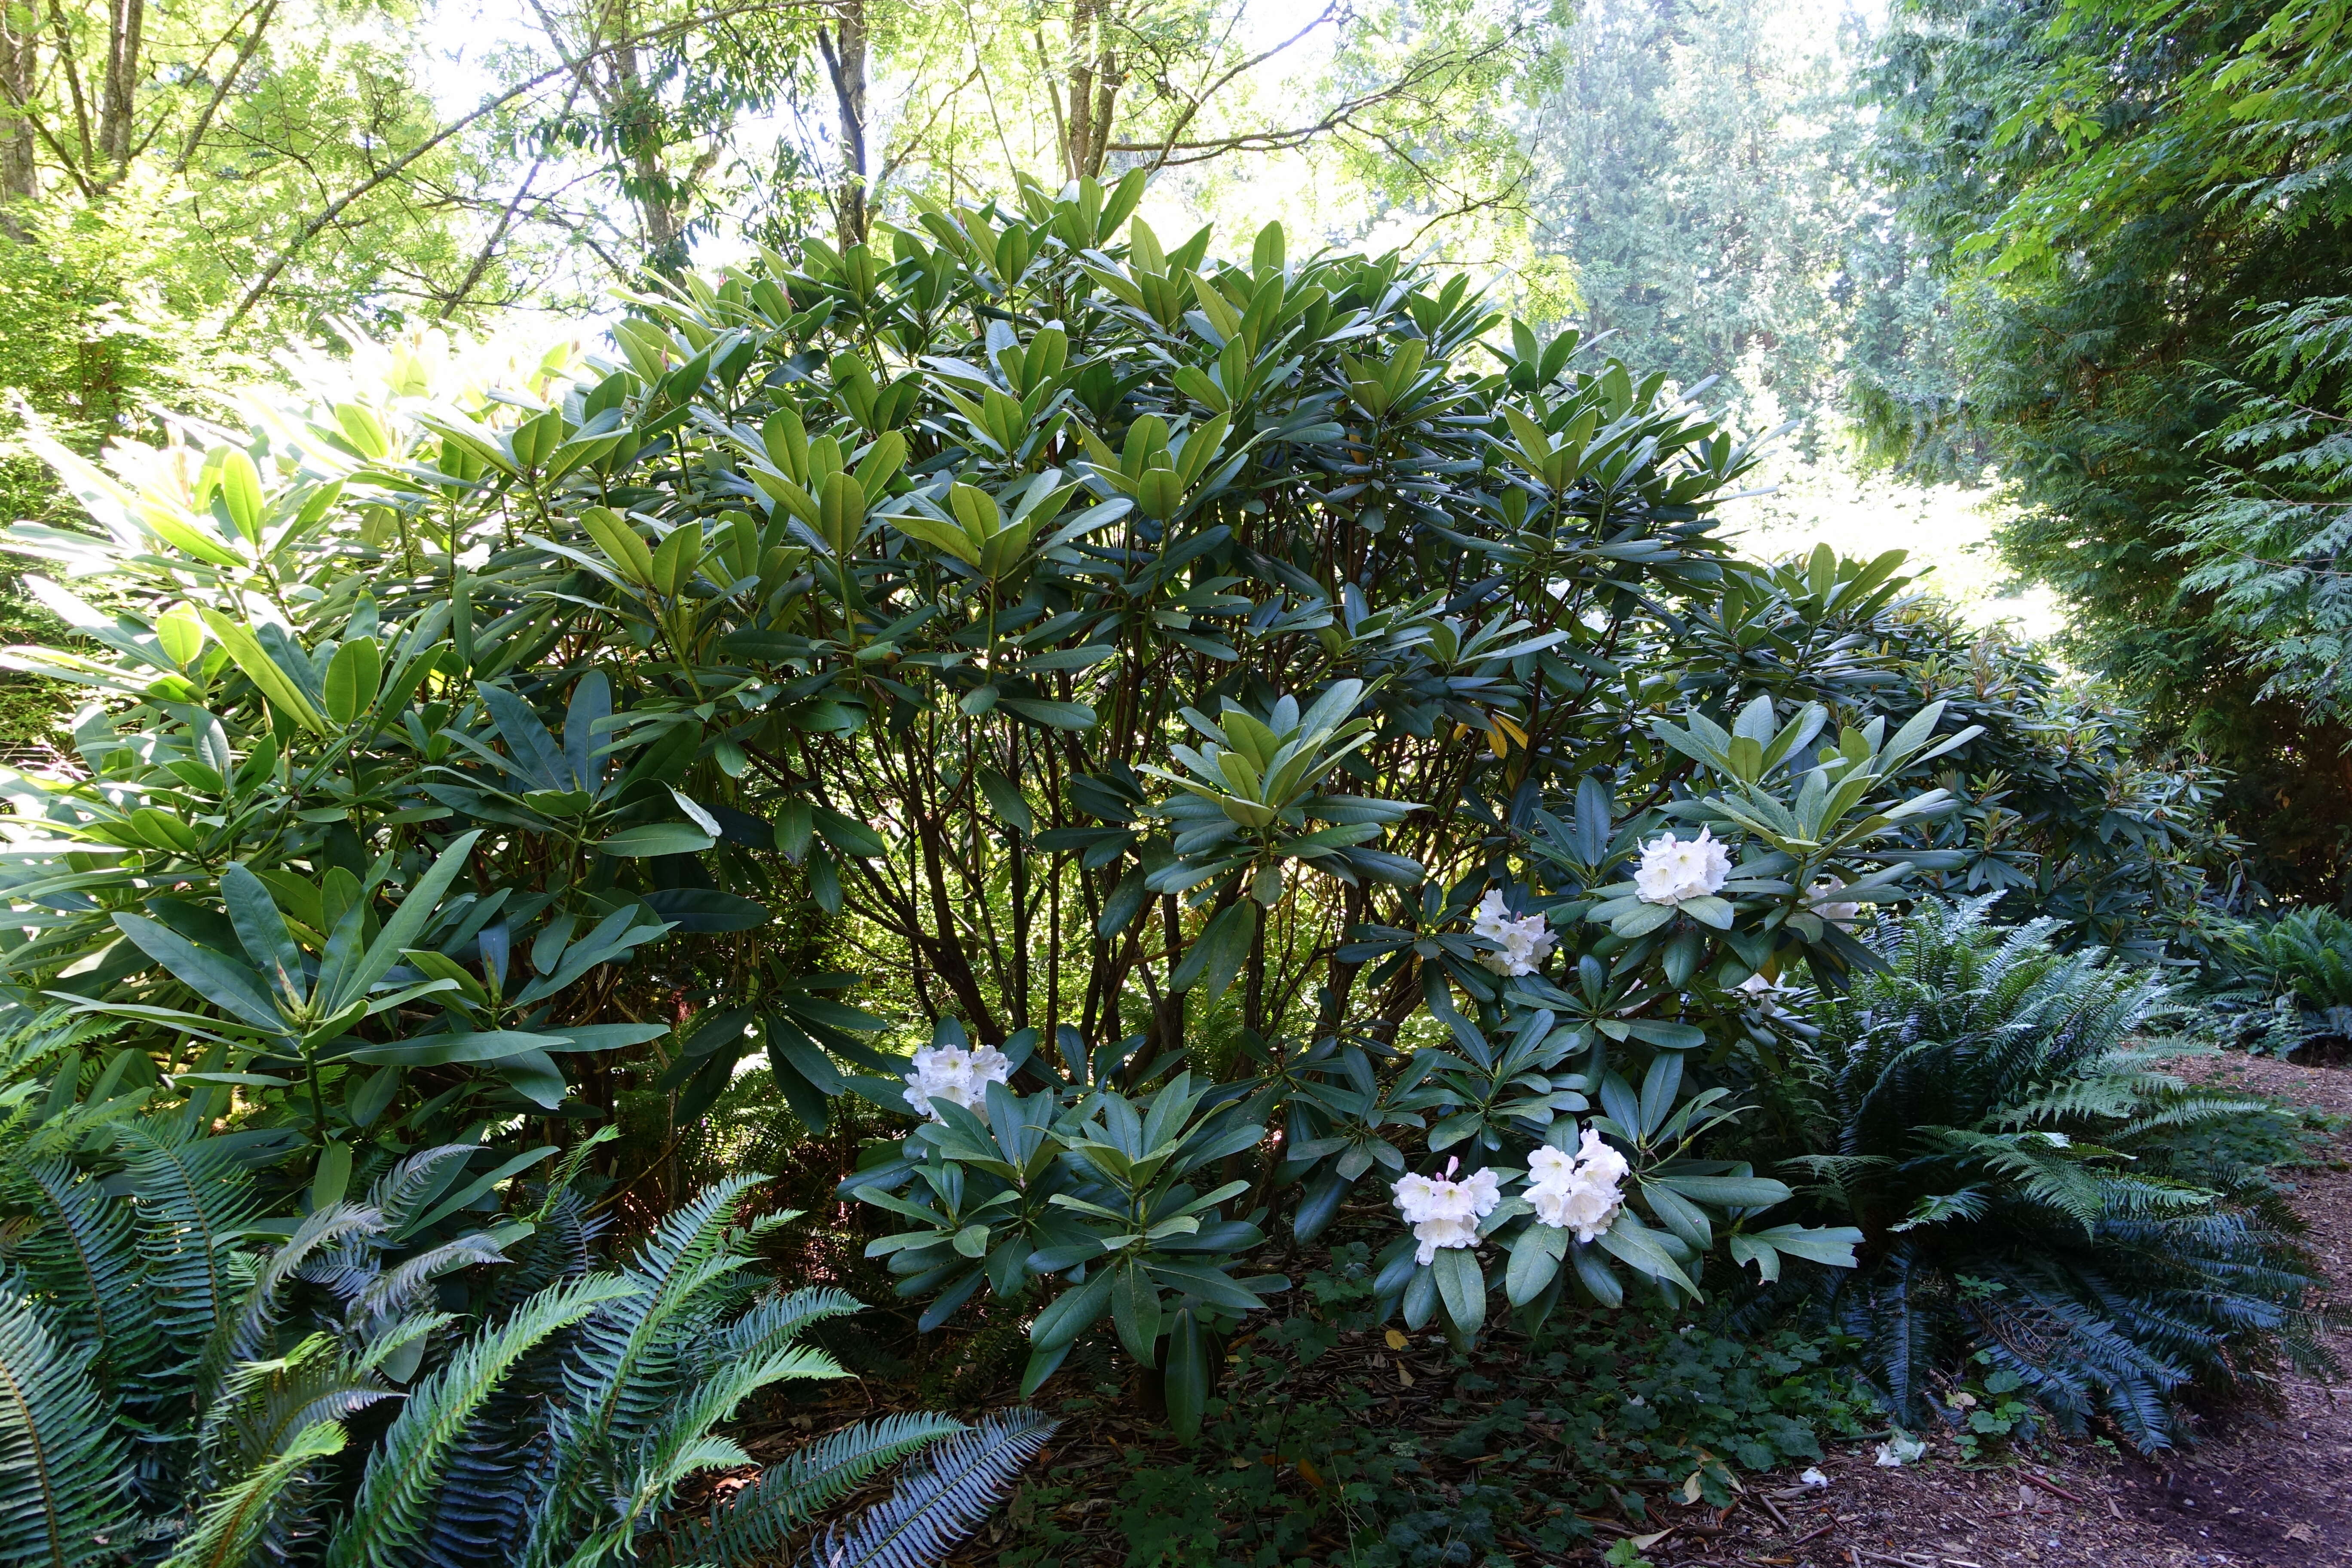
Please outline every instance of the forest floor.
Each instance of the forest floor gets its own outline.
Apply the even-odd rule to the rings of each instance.
[[[1927,1460],[1900,1468],[1880,1468],[1874,1443],[1831,1454],[1820,1467],[1830,1484],[1812,1489],[1760,1479],[1725,1517],[1706,1509],[1645,1550],[1658,1568],[1772,1564],[1779,1568],[1977,1568],[2031,1563],[2052,1568],[2294,1568],[2352,1563],[2352,1499],[2343,1479],[2352,1466],[2352,1387],[2290,1376],[2275,1412],[2246,1411],[2209,1425],[2193,1448],[2150,1460],[2093,1443],[2063,1443],[2007,1463],[1969,1468],[1948,1440],[1934,1438]],[[2291,1172],[2293,1204],[2310,1227],[2306,1240],[2340,1310],[2352,1306],[2352,1126],[2337,1123],[2317,1162]],[[2235,1055],[2182,1063],[2189,1076],[2352,1119],[2352,1069]],[[2352,1367],[2352,1334],[2334,1339],[2336,1356]]]

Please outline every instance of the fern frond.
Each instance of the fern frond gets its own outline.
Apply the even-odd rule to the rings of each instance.
[[[217,1480],[245,1473],[272,1461],[298,1434],[320,1423],[339,1424],[370,1405],[398,1396],[399,1391],[365,1367],[354,1365],[341,1345],[323,1333],[307,1337],[281,1358],[240,1363],[230,1370],[220,1395],[198,1429],[198,1448],[205,1471]]]
[[[208,1407],[217,1396],[222,1377],[236,1363],[263,1360],[273,1352],[278,1325],[282,1315],[284,1289],[316,1254],[357,1237],[381,1234],[383,1221],[374,1210],[350,1204],[339,1204],[307,1215],[286,1242],[263,1263],[234,1311],[225,1315],[205,1346],[198,1364],[197,1396],[200,1406]]]
[[[415,1560],[417,1568],[478,1568],[518,1562],[531,1522],[549,1499],[552,1470],[553,1443],[547,1414],[549,1396],[561,1389],[560,1369],[541,1348],[515,1369],[490,1401],[476,1413],[453,1447],[428,1532]]]
[[[455,1314],[425,1311],[412,1313],[388,1324],[379,1326],[369,1335],[355,1364],[361,1370],[373,1371],[383,1366],[402,1348],[457,1321]]]
[[[751,1296],[753,1287],[740,1278],[749,1262],[743,1247],[751,1232],[731,1226],[732,1213],[742,1195],[765,1178],[740,1175],[714,1184],[667,1217],[622,1267],[637,1289],[585,1322],[565,1370],[566,1398],[555,1428],[556,1468],[551,1505],[537,1522],[524,1561],[541,1563],[590,1506],[587,1493],[590,1474],[614,1454],[627,1449],[652,1426],[688,1375],[684,1362],[723,1317]]]
[[[950,1417],[929,1413],[907,1413],[859,1423],[811,1443],[784,1460],[765,1467],[755,1479],[724,1498],[707,1516],[677,1531],[661,1548],[664,1561],[681,1563],[744,1564],[769,1561],[782,1554],[792,1536],[807,1525],[816,1514],[882,1468],[967,1427]]]
[[[551,1216],[559,1205],[572,1196],[572,1189],[590,1156],[597,1147],[618,1137],[618,1130],[608,1125],[598,1130],[581,1141],[563,1156],[541,1194],[541,1206],[530,1217],[536,1222],[543,1222]]]
[[[1922,1128],[1922,1140],[1960,1156],[1972,1170],[2006,1178],[2014,1193],[2063,1212],[2089,1233],[2102,1213],[2099,1174],[2083,1163],[2074,1150],[2049,1143],[2044,1133],[1989,1134],[1951,1128]]]
[[[2182,1134],[2260,1109],[2259,1103],[2190,1088],[2132,1033],[2165,993],[2158,977],[2096,952],[2058,952],[2036,925],[2003,930],[1987,922],[1982,903],[1956,908],[1929,900],[1875,937],[1888,966],[1824,1002],[1821,1037],[1797,1058],[1819,1133],[1809,1165],[1832,1176],[1811,1192],[1858,1215],[1906,1215],[1894,1247],[1834,1286],[1838,1319],[1868,1343],[1872,1373],[1900,1415],[1916,1418],[1928,1372],[1979,1352],[2017,1374],[2031,1395],[2064,1427],[2105,1419],[2146,1449],[2171,1442],[2181,1394],[2194,1379],[2248,1386],[2258,1368],[2323,1350],[2301,1305],[2316,1282],[2292,1239],[2293,1221],[2262,1174],[2181,1143]]]
[[[495,1322],[523,1299],[557,1281],[584,1277],[593,1265],[596,1247],[608,1223],[604,1216],[589,1215],[586,1203],[578,1194],[565,1190],[543,1205],[530,1235],[507,1250],[508,1264],[494,1274],[482,1313]]]
[[[763,1357],[788,1344],[815,1322],[863,1311],[863,1304],[845,1291],[829,1288],[810,1289],[762,1299],[709,1337],[697,1357],[698,1367],[718,1368],[732,1362]]]
[[[521,1361],[469,1421],[453,1448],[429,1531],[415,1560],[416,1568],[482,1568],[483,1564],[520,1563],[534,1523],[545,1518],[553,1499],[555,1447],[553,1410],[563,1391],[563,1370],[576,1329],[551,1337]]]
[[[2263,1100],[2200,1096],[2173,1103],[2134,1118],[2113,1135],[2126,1140],[2164,1129],[2186,1130],[2251,1115],[2261,1115],[2275,1109]]]
[[[48,1319],[54,1329],[89,1356],[92,1370],[102,1384],[133,1403],[151,1391],[145,1382],[165,1350],[155,1295],[144,1287],[131,1205],[61,1158],[29,1161],[11,1173],[10,1193],[46,1215],[45,1223],[15,1248],[13,1260],[32,1288],[52,1303]]]
[[[249,1147],[240,1135],[212,1136],[162,1120],[151,1119],[123,1125],[117,1138],[135,1205],[139,1244],[165,1335],[194,1363],[233,1307],[245,1284],[227,1244],[229,1236],[258,1215],[261,1206],[244,1160]]]
[[[162,1568],[241,1568],[277,1520],[279,1506],[310,1466],[344,1449],[344,1429],[333,1420],[321,1420],[301,1426],[279,1454],[205,1505],[194,1529],[182,1540]]]
[[[993,1509],[1018,1471],[1042,1452],[1058,1423],[1024,1409],[990,1415],[971,1428],[936,1443],[887,1500],[862,1513],[845,1529],[828,1531],[803,1560],[806,1568],[932,1568]]]
[[[0,1563],[66,1568],[114,1557],[133,1521],[126,1447],[118,1413],[87,1374],[85,1361],[50,1331],[40,1310],[10,1283],[0,1287]]]
[[[410,1311],[436,1279],[457,1269],[472,1266],[502,1264],[506,1259],[503,1251],[488,1235],[478,1232],[462,1236],[402,1260],[394,1268],[376,1272],[352,1298],[349,1316],[363,1334]]]
[[[435,1495],[442,1483],[453,1446],[473,1413],[487,1401],[513,1365],[547,1336],[581,1321],[602,1305],[636,1294],[641,1287],[619,1276],[598,1276],[550,1289],[524,1304],[505,1324],[467,1342],[442,1368],[418,1384],[371,1458],[350,1514],[333,1538],[326,1560],[329,1568],[408,1568],[428,1524]]]
[[[613,1502],[619,1545],[629,1547],[639,1521],[669,1508],[677,1487],[702,1468],[751,1463],[734,1444],[716,1448],[710,1432],[752,1394],[777,1382],[806,1378],[835,1378],[847,1375],[834,1358],[820,1350],[779,1342],[737,1358],[721,1360],[667,1406],[655,1426],[633,1446],[634,1473],[617,1489]]]
[[[1922,1196],[1904,1220],[1889,1227],[1891,1231],[1898,1233],[1953,1220],[1977,1221],[1982,1218],[1990,1207],[1989,1195],[1982,1187],[1968,1187],[1950,1193]]]
[[[371,1184],[366,1205],[381,1213],[387,1236],[401,1237],[457,1178],[451,1166],[460,1167],[481,1149],[477,1144],[448,1144],[423,1150],[406,1157]]]

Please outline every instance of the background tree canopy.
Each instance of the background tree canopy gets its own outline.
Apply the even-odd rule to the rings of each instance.
[[[2161,731],[2202,746],[2236,774],[2230,810],[2263,847],[2262,875],[2281,889],[2330,898],[2345,892],[2352,775],[2343,704],[2343,468],[2328,444],[2342,430],[2341,299],[2352,287],[2343,62],[2341,6],[1927,2],[1899,5],[1872,89],[1886,117],[1879,151],[1908,220],[1936,245],[1961,310],[1966,428],[1989,439],[2025,508],[2002,540],[2019,567],[2059,586],[2072,609],[2075,656],[2144,696]]]

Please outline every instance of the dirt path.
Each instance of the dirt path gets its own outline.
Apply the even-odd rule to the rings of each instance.
[[[1979,1568],[2030,1563],[2061,1568],[2314,1568],[2352,1562],[2352,1388],[2299,1380],[2284,1387],[2284,1413],[2272,1419],[2241,1418],[2185,1454],[2154,1464],[2082,1442],[2046,1454],[2050,1463],[1964,1469],[1955,1447],[1937,1439],[1928,1462],[1902,1469],[1877,1467],[1873,1446],[1836,1454],[1821,1467],[1831,1484],[1821,1489],[1785,1487],[1734,1509],[1717,1534],[1708,1510],[1647,1549],[1659,1568],[1768,1563],[1781,1568]],[[2327,1163],[2294,1173],[2294,1203],[2311,1227],[2307,1240],[2340,1308],[2352,1303],[2352,1134],[2338,1133]],[[2352,1118],[2352,1071],[2236,1056],[2189,1063],[2193,1076]],[[2352,1336],[2337,1337],[2336,1354],[2352,1367]]]

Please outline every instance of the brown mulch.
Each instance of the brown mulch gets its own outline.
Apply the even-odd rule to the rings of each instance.
[[[1662,1568],[1769,1564],[1783,1568],[1976,1568],[2032,1563],[2054,1568],[2298,1568],[2352,1563],[2352,1501],[2344,1479],[2352,1466],[2352,1391],[2297,1376],[2283,1384],[2277,1413],[2241,1412],[2210,1425],[2194,1447],[2151,1461],[2090,1443],[2062,1444],[2020,1462],[1969,1468],[1948,1442],[1937,1439],[1927,1462],[1895,1469],[1875,1465],[1874,1445],[1834,1456],[1820,1467],[1831,1484],[1820,1489],[1758,1485],[1724,1518],[1704,1509],[1646,1552]],[[2352,1299],[2352,1132],[2338,1128],[2321,1163],[2292,1172],[2293,1204],[2310,1227],[2306,1240],[2341,1309]],[[2352,1069],[2233,1055],[2180,1062],[2188,1077],[2352,1118]],[[2352,1336],[2337,1336],[2336,1355],[2352,1367]]]

